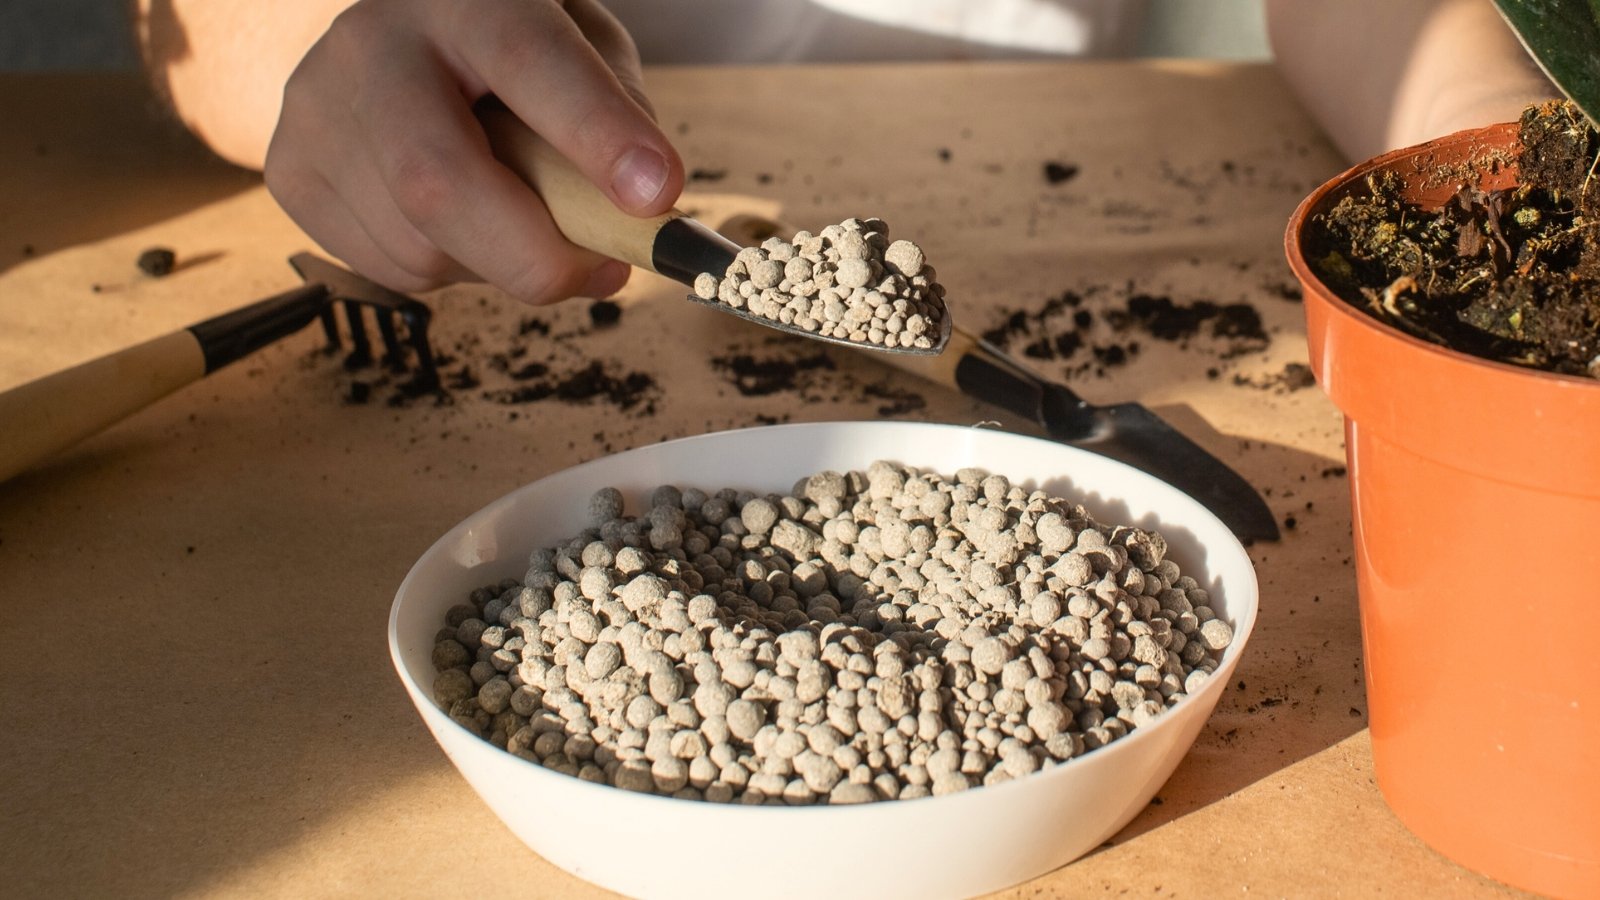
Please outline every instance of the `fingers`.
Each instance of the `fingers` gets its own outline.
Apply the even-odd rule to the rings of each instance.
[[[624,90],[654,120],[656,116],[654,108],[645,91],[638,50],[632,37],[610,11],[596,0],[566,0],[565,8],[581,32],[611,70]]]
[[[476,275],[443,252],[406,220],[378,180],[347,119],[327,114],[331,105],[307,101],[306,92],[320,101],[339,80],[324,80],[317,61],[327,57],[311,54],[286,87],[284,108],[268,149],[264,169],[266,186],[276,201],[318,245],[367,277],[400,291],[426,290],[452,281],[476,279]]]
[[[632,38],[593,0],[571,0],[572,15],[552,0],[462,0],[445,6],[428,0],[360,0],[341,15],[291,76],[267,158],[265,180],[274,197],[319,245],[366,275],[397,290],[416,291],[459,280],[485,280],[526,302],[545,303],[577,294],[607,296],[628,281],[629,267],[568,243],[535,192],[493,158],[470,101],[492,89],[629,212],[669,209],[683,183],[682,164],[646,110]]]
[[[415,262],[399,263],[376,243],[330,185],[321,179],[297,179],[283,186],[274,187],[270,178],[267,185],[281,207],[303,210],[301,226],[321,248],[375,282],[397,291],[421,291],[459,280],[475,280],[475,275],[463,269],[457,272],[419,272]]]
[[[364,140],[372,171],[406,223],[452,259],[528,302],[543,302],[570,295],[581,288],[602,257],[569,244],[554,225],[537,194],[493,158],[483,133],[461,98],[458,87],[443,71],[406,55],[362,83],[352,106],[352,115]]]
[[[455,51],[461,64],[473,71],[518,117],[570,159],[618,208],[635,215],[655,215],[667,211],[677,199],[684,182],[683,164],[671,144],[633,94],[642,94],[631,42],[609,15],[586,0],[574,1],[571,12],[549,0],[482,0],[464,5],[452,18]],[[599,47],[589,41],[585,28],[601,43]]]

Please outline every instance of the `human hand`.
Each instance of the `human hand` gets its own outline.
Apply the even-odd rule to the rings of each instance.
[[[546,303],[577,295],[605,297],[627,282],[629,266],[567,243],[535,192],[494,158],[471,104],[490,92],[568,158],[623,211],[640,216],[662,214],[672,206],[684,184],[683,164],[654,120],[642,88],[637,52],[627,32],[596,0],[360,0],[339,15],[290,76],[264,168],[267,187],[277,201],[321,247],[369,277],[401,292],[423,290],[456,281],[486,281],[529,303]]]

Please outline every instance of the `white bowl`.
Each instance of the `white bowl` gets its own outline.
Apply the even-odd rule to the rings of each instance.
[[[423,720],[459,771],[515,835],[541,856],[579,877],[627,895],[646,897],[960,897],[1001,889],[1058,868],[1103,843],[1142,810],[1187,752],[1229,681],[1255,622],[1259,593],[1245,548],[1213,514],[1177,489],[1122,463],[1050,441],[977,428],[901,422],[800,424],[724,432],[637,448],[555,473],[501,497],[455,527],[420,557],[398,590],[390,615],[389,642],[396,669]],[[1021,779],[937,797],[844,806],[776,807],[727,805],[633,793],[563,775],[502,751],[453,722],[431,699],[433,638],[449,608],[475,588],[521,574],[532,549],[567,539],[586,525],[587,500],[597,487],[619,487],[636,513],[659,484],[787,492],[798,478],[822,470],[862,469],[879,458],[951,474],[972,465],[1086,505],[1100,522],[1158,529],[1169,542],[1169,557],[1210,592],[1212,607],[1233,626],[1234,638],[1212,679],[1149,724],[1094,751]]]

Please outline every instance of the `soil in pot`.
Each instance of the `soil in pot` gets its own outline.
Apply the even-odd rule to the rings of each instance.
[[[1348,196],[1310,222],[1307,257],[1320,278],[1343,299],[1411,335],[1479,357],[1564,374],[1600,378],[1600,175],[1597,171],[1600,136],[1574,104],[1554,101],[1525,109],[1519,123],[1520,148],[1514,159],[1490,153],[1473,164],[1497,169],[1515,161],[1520,184],[1504,190],[1478,191],[1477,172],[1442,166],[1415,176],[1441,184],[1464,184],[1443,207],[1432,211],[1402,199],[1403,179],[1390,170],[1367,177],[1367,191]]]

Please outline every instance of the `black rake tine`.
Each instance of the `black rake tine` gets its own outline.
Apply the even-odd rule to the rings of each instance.
[[[385,350],[382,361],[383,365],[393,371],[405,371],[405,361],[403,348],[397,336],[394,321],[396,315],[395,310],[375,309],[374,313]]]
[[[370,343],[358,304],[345,301],[344,305],[346,309],[346,318],[351,334],[352,350],[345,360],[346,369],[362,368],[373,362]]]
[[[397,371],[405,371],[406,364],[404,343],[415,353],[417,372],[410,382],[415,389],[436,390],[442,382],[428,336],[431,310],[423,301],[393,291],[306,251],[291,256],[290,263],[305,281],[323,284],[329,291],[330,305],[324,310],[323,323],[332,349],[340,345],[331,301],[344,304],[351,334],[352,351],[345,359],[345,367],[352,370],[373,363],[371,346],[358,306],[372,306],[385,351],[384,363]],[[395,323],[397,315],[407,329],[403,343]]]
[[[333,304],[325,304],[318,313],[327,342],[326,351],[330,353],[339,349],[342,344],[337,325]]]
[[[433,389],[439,385],[440,380],[428,337],[428,327],[431,317],[431,310],[419,301],[414,301],[405,305],[398,313],[406,324],[409,342],[416,356],[418,373],[416,379],[424,388]]]

